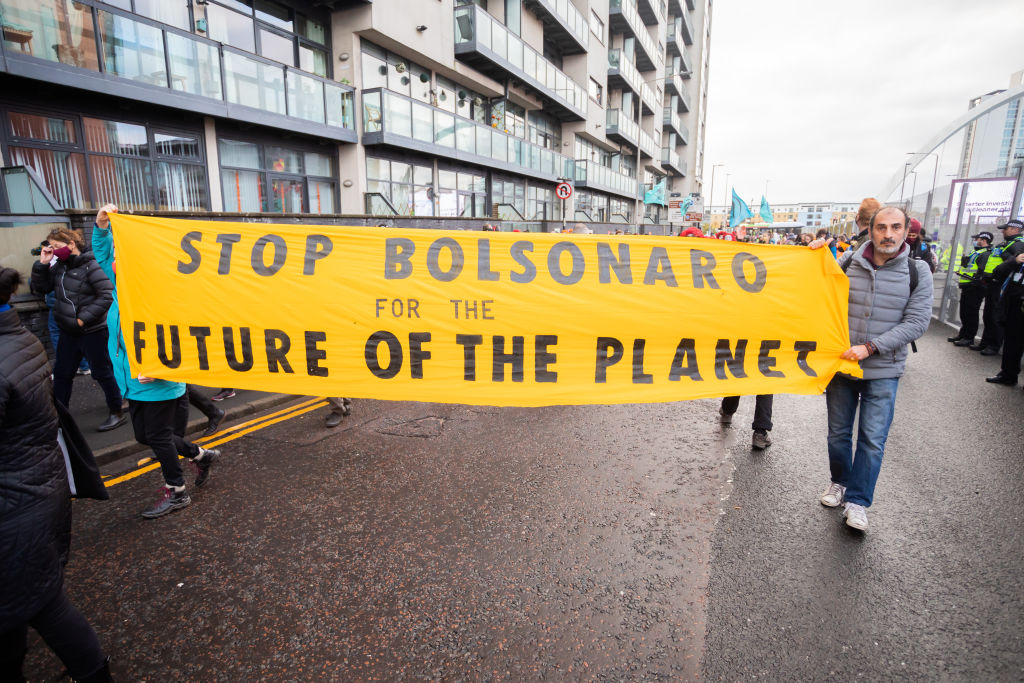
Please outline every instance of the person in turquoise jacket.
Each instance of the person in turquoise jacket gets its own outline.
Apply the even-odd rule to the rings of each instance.
[[[201,487],[208,480],[212,463],[220,453],[215,449],[205,449],[184,439],[189,407],[185,384],[142,376],[133,376],[129,363],[129,353],[121,331],[113,237],[108,214],[118,212],[115,205],[107,204],[98,211],[92,233],[92,249],[97,262],[115,286],[112,304],[107,314],[109,356],[113,365],[115,378],[123,396],[129,400],[129,412],[136,440],[151,448],[159,463],[165,482],[160,500],[141,514],[146,519],[157,518],[188,506],[191,501],[186,489],[184,476],[178,455],[186,456],[196,468],[195,487]]]

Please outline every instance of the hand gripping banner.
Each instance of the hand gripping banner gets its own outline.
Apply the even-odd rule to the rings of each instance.
[[[828,251],[693,238],[476,232],[177,220],[112,214],[123,334],[133,373],[209,386],[227,386],[293,394],[512,406],[661,402],[744,394],[821,393],[837,370],[860,376],[858,365],[838,358],[848,346],[847,280]]]

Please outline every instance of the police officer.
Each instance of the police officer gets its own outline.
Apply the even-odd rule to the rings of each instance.
[[[1002,260],[991,258],[993,236],[991,232],[983,231],[972,236],[974,251],[962,259],[961,267],[958,271],[960,294],[959,308],[961,325],[958,335],[946,339],[960,347],[973,345],[979,326],[979,312],[987,291],[986,277],[990,277],[992,269]]]
[[[1024,292],[1024,222],[1014,219],[1000,226],[1007,241],[1000,251],[1001,262],[993,271],[993,284],[999,286],[1000,292],[998,315],[1003,325],[1004,335],[1003,353],[1001,369],[995,376],[986,378],[986,382],[1011,386],[1016,384],[1021,364],[1021,356],[1024,351],[1024,313],[1021,309]]]
[[[1014,219],[997,227],[1002,231],[1004,241],[995,247],[989,257],[992,276],[988,278],[984,317],[984,328],[981,341],[977,346],[970,346],[974,350],[980,350],[982,355],[998,355],[1003,342],[1004,330],[1003,322],[998,314],[1000,310],[1000,296],[1004,279],[996,278],[993,271],[1008,258],[1013,258],[1024,249],[1024,222]]]

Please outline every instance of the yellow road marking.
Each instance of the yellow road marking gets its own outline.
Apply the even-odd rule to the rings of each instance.
[[[251,433],[272,425],[312,411],[328,405],[328,402],[320,398],[316,398],[302,403],[285,410],[279,411],[271,415],[282,415],[276,419],[266,420],[266,416],[238,425],[230,431],[243,428],[246,424],[260,423],[249,428],[204,444],[204,447],[213,447],[234,440]],[[146,473],[159,468],[159,463],[153,463],[104,482],[105,487],[109,488],[113,486],[138,477]],[[312,401],[313,405],[309,405]]]
[[[219,431],[208,437],[201,437],[192,441],[199,445],[208,445],[208,441],[215,437],[222,438],[223,436],[268,419],[281,415],[322,400],[322,398],[314,398],[303,401],[284,409],[265,415],[261,416]],[[155,458],[151,456],[147,456],[137,461],[137,467],[141,467],[150,463],[155,462]]]
[[[275,417],[291,411],[311,404],[323,400],[322,398],[312,398],[276,412],[261,416],[219,431],[216,434],[196,440],[193,442],[202,445],[204,441],[230,433],[244,428],[267,419]]]

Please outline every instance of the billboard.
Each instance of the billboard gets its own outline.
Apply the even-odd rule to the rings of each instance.
[[[1016,182],[1014,177],[990,178],[959,179],[952,182],[946,222],[950,224],[956,223],[962,196],[966,187],[966,200],[964,205],[963,224],[970,223],[972,216],[976,225],[994,225],[1009,218]],[[1018,210],[1018,218],[1024,217],[1024,211]]]
[[[670,224],[687,223],[699,223],[703,221],[704,211],[703,198],[699,195],[688,195],[684,196],[680,193],[671,193],[668,202],[668,209],[667,220]]]

